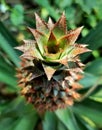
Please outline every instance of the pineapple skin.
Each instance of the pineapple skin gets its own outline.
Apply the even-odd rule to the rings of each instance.
[[[81,63],[79,56],[81,54],[89,51],[91,51],[85,47],[87,46],[83,44],[79,44],[75,43],[83,27],[79,27],[79,28],[73,30],[67,31],[66,18],[64,13],[62,13],[62,15],[56,23],[54,24],[50,17],[47,24],[45,21],[43,21],[35,12],[36,25],[36,29],[28,28],[29,30],[33,35],[35,39],[36,40],[23,40],[24,44],[21,46],[15,48],[17,49],[23,52],[23,53],[20,58],[21,58],[21,64],[20,68],[17,68],[17,73],[16,77],[18,78],[18,84],[21,88],[21,94],[24,95],[27,101],[33,104],[37,111],[42,112],[49,110],[52,111],[69,106],[73,105],[74,101],[80,99],[80,94],[76,91],[78,90],[82,88],[82,87],[78,82],[83,76],[83,70],[84,64]]]

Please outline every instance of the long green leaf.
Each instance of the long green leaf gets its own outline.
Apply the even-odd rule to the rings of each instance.
[[[0,48],[2,48],[9,57],[15,64],[17,66],[19,66],[19,61],[20,61],[17,54],[16,53],[13,48],[14,47],[10,47],[16,45],[17,41],[16,43],[16,39],[15,41],[13,37],[12,39],[12,36],[9,34],[7,33],[9,33],[2,23],[0,21]]]
[[[56,115],[59,119],[66,127],[68,130],[80,130],[80,128],[78,126],[72,111],[69,107],[69,109],[57,110],[55,113]]]
[[[43,123],[43,130],[51,130],[49,129],[54,130],[58,129],[57,128],[57,119],[55,115],[53,114],[55,113],[50,112],[46,112]],[[53,125],[52,126],[52,124],[53,124]]]
[[[9,85],[13,87],[17,86],[16,78],[12,76],[13,75],[4,70],[3,71],[1,67],[0,69],[0,81]]]
[[[102,86],[98,86],[96,90],[97,91],[93,91],[95,92],[90,96],[90,98],[102,103]]]
[[[86,72],[91,73],[95,75],[102,75],[102,58],[99,58],[89,63],[85,69]]]
[[[83,119],[83,118],[78,115],[75,115],[77,122],[81,130],[97,130],[97,128],[95,128],[95,127],[91,125],[87,122],[84,120]]]
[[[38,118],[35,112],[30,112],[32,113],[27,113],[29,114],[20,119],[19,120],[15,128],[13,129],[10,130],[34,130],[35,125],[36,127],[36,123],[38,119]]]
[[[79,115],[82,116],[86,117],[90,119],[97,125],[100,127],[102,127],[102,103],[97,102],[90,99],[87,99],[81,103],[76,104],[73,108],[73,111]]]
[[[102,46],[102,22],[100,22],[95,28],[90,31],[88,35],[81,39],[79,42],[80,43],[88,44],[89,45],[88,48],[92,49],[90,50],[95,50]],[[87,59],[90,55],[91,53],[92,52],[84,54],[83,53],[82,60],[83,60]]]
[[[16,120],[18,119],[12,118],[4,118],[6,119],[0,120],[0,130],[12,130],[16,124]]]
[[[23,130],[21,129],[28,130],[33,130],[35,126],[38,119],[38,115],[34,109],[31,105],[27,104],[24,102],[24,98],[20,97],[18,98],[17,98],[8,104],[5,104],[5,107],[2,107],[5,109],[1,109],[0,122],[1,122],[0,125],[0,130],[2,129],[5,130]]]
[[[58,121],[57,126],[58,124],[57,129],[58,130],[68,130],[64,124],[60,121]]]
[[[12,47],[14,47],[18,45],[18,43],[11,33],[9,31],[0,20],[0,32],[9,42]]]
[[[2,34],[0,34],[0,47],[4,50],[7,55],[8,53],[8,55],[15,64],[17,66],[19,66],[19,59],[17,55],[13,49],[8,43],[8,41],[4,38]]]
[[[89,73],[85,73],[83,78],[78,82],[83,85],[83,89],[86,88],[92,87],[92,86],[96,84],[99,78],[99,76],[95,76],[95,75]],[[102,82],[98,83],[101,84],[101,83]]]
[[[14,69],[12,64],[11,66],[10,62],[9,64],[7,60],[7,63],[5,59],[4,61],[4,58],[0,56],[0,69],[7,71],[8,73],[12,73],[12,75],[14,75],[15,69],[15,67]]]

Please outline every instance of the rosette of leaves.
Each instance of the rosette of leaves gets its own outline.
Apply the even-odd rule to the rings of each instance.
[[[53,22],[50,17],[47,24],[45,21],[43,21],[35,12],[36,25],[36,29],[30,28],[28,28],[29,30],[33,35],[35,39],[36,40],[24,40],[24,44],[15,48],[23,52],[21,56],[21,67],[17,69],[18,84],[21,88],[21,92],[26,98],[29,102],[31,102],[38,111],[55,110],[59,108],[64,108],[64,107],[72,105],[74,100],[78,100],[80,96],[80,94],[76,91],[82,87],[78,82],[82,77],[83,70],[82,69],[84,65],[80,62],[79,55],[90,50],[85,47],[87,46],[83,44],[79,44],[75,43],[83,27],[80,27],[73,30],[68,31],[67,28],[66,22],[66,18],[64,12],[62,15],[56,23],[53,23]]]

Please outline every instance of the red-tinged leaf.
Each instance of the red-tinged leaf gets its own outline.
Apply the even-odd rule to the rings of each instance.
[[[32,50],[29,50],[27,51],[20,56],[22,58],[29,59],[27,60],[32,60],[34,58],[30,52]]]
[[[39,17],[37,13],[35,13],[36,25],[37,30],[43,33],[47,34],[49,30],[48,29],[47,23],[44,22],[46,21],[44,21]]]
[[[23,41],[25,44],[21,46],[20,46],[14,48],[17,49],[23,52],[25,52],[31,48],[35,48],[36,43],[35,45],[36,41],[32,40],[23,40]]]
[[[28,28],[32,33],[34,36],[40,51],[43,55],[44,51],[44,47],[46,44],[48,39],[47,38],[45,35],[37,30],[33,29],[28,27]]]
[[[42,61],[42,57],[38,50],[35,48],[30,47],[32,48],[30,48],[21,55],[21,59],[22,57],[29,60],[36,59],[41,59]]]
[[[69,31],[68,30],[68,34],[62,37],[61,36],[61,41],[63,39],[67,39],[67,44],[73,45],[77,39],[83,27],[83,26],[76,29]]]
[[[53,33],[54,32],[51,32],[48,40],[47,45],[48,53],[53,53],[53,54],[57,53],[57,52],[59,48],[57,46],[57,41]]]
[[[59,20],[57,21],[59,22],[56,22],[53,28],[53,30],[54,34],[58,37],[56,38],[59,38],[64,35],[65,35],[67,31],[66,20],[65,14],[63,13]]]
[[[75,45],[72,51],[71,52],[71,57],[75,57],[80,54],[91,51],[92,50],[90,50],[85,47],[87,45],[76,44]]]
[[[36,40],[36,37],[38,38],[42,36],[45,36],[45,34],[35,29],[29,27],[26,28],[29,30],[34,36]],[[35,36],[37,36],[35,37]]]

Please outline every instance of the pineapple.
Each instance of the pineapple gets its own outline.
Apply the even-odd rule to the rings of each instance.
[[[80,94],[76,91],[79,90],[82,86],[77,82],[84,76],[82,76],[84,64],[82,64],[79,58],[79,55],[90,50],[86,48],[87,45],[75,43],[83,27],[79,27],[74,30],[67,31],[66,18],[64,13],[62,13],[62,14],[58,21],[54,24],[50,17],[47,24],[45,21],[43,21],[35,12],[36,25],[36,29],[35,29],[28,27],[29,31],[31,32],[35,39],[36,40],[23,40],[24,44],[15,48],[23,52],[21,56],[21,67],[17,69],[17,72],[18,84],[21,88],[21,94],[25,96],[28,102],[32,103],[36,109],[40,112],[42,112],[48,110],[53,111],[57,109],[64,108],[73,105],[74,100],[78,100],[80,96]]]

